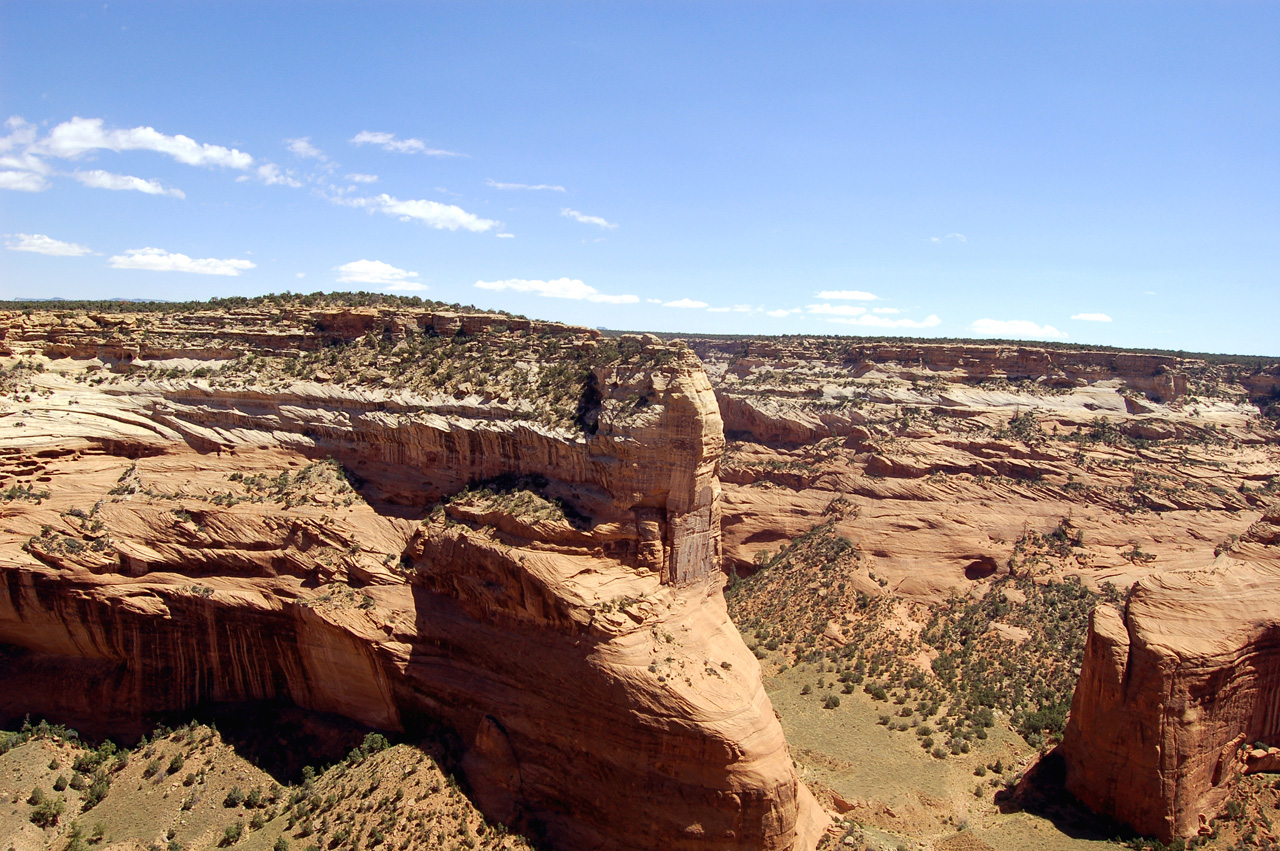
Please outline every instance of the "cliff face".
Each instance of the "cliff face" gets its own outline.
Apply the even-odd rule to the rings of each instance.
[[[1080,678],[1062,748],[1068,768],[1067,788],[1088,806],[1163,840],[1194,835],[1217,815],[1235,780],[1251,770],[1274,770],[1275,754],[1254,744],[1280,745],[1280,565],[1225,560],[1216,569],[1148,577],[1133,587],[1124,612],[1102,605],[1093,614]]]
[[[8,492],[0,541],[0,642],[21,649],[0,663],[0,710],[61,717],[87,731],[142,729],[159,713],[179,713],[203,703],[280,698],[394,731],[430,718],[452,727],[468,749],[463,763],[474,797],[488,815],[526,826],[564,848],[812,848],[823,817],[796,776],[752,656],[727,618],[719,574],[721,424],[708,378],[689,352],[640,337],[607,344],[588,332],[512,319],[369,309],[202,316],[9,316],[6,344],[21,361],[0,412],[0,467]],[[400,379],[443,350],[433,381]],[[575,368],[561,370],[536,347],[552,347]],[[458,375],[450,365],[467,358],[486,367]],[[569,404],[576,427],[556,420]]]
[[[1066,740],[1072,791],[1094,808],[1165,838],[1196,831],[1200,816],[1216,816],[1238,771],[1280,765],[1280,751],[1248,752],[1257,741],[1277,746],[1276,566],[1280,539],[1280,445],[1275,427],[1276,364],[984,343],[914,343],[790,337],[777,339],[691,340],[716,388],[728,442],[721,468],[725,564],[749,579],[730,592],[730,608],[739,623],[764,624],[764,637],[797,635],[795,659],[817,648],[838,664],[876,663],[880,684],[905,705],[950,690],[953,705],[974,709],[978,694],[1038,747],[1059,737],[1074,694]],[[1126,615],[1099,607],[1080,671],[1086,614],[1098,597],[1119,598],[1137,581]],[[1080,593],[1070,605],[1036,602],[1063,587]],[[988,621],[956,617],[958,611],[987,612]],[[905,670],[883,673],[887,654]]]

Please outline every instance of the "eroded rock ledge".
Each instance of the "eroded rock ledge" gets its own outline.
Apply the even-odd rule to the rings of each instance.
[[[0,507],[0,641],[26,652],[0,664],[0,709],[60,717],[85,729],[143,729],[152,717],[205,703],[280,698],[394,731],[428,717],[449,724],[468,748],[463,765],[476,800],[489,815],[540,832],[559,848],[802,849],[815,845],[823,816],[796,776],[752,656],[728,619],[721,593],[718,464],[724,441],[715,397],[696,356],[652,338],[623,340],[623,352],[597,358],[594,333],[514,319],[373,308],[257,311],[201,315],[9,315],[4,344],[28,366],[12,371],[0,415],[0,487],[27,489]],[[470,387],[396,382],[395,364],[410,371],[422,351],[438,351],[442,334],[451,352],[491,362],[490,374],[530,373],[533,387],[575,402],[519,359],[535,346],[552,346],[574,360],[563,376],[578,403],[576,428],[539,417],[536,396],[469,379]],[[292,374],[280,364],[328,347],[352,379]]]
[[[1083,665],[1062,747],[1067,766],[1067,788],[1091,808],[1165,841],[1197,834],[1219,812],[1236,778],[1255,770],[1276,770],[1277,754],[1265,747],[1280,744],[1280,565],[1223,559],[1212,569],[1149,576],[1132,589],[1124,611],[1101,605],[1092,616]]]

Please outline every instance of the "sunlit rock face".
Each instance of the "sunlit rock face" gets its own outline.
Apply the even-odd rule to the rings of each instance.
[[[1241,775],[1257,770],[1273,770],[1277,755],[1264,746],[1280,744],[1280,566],[1272,561],[1252,563],[1223,558],[1214,568],[1152,576],[1136,584],[1123,611],[1101,605],[1093,615],[1081,674],[1062,748],[1067,764],[1067,788],[1089,807],[1163,840],[1194,835],[1218,814],[1233,784]]]
[[[198,314],[5,316],[7,364],[22,363],[0,411],[0,473],[23,493],[4,503],[0,555],[0,711],[49,715],[90,732],[141,732],[158,716],[208,704],[280,698],[390,731],[441,721],[462,741],[468,786],[485,813],[539,834],[559,848],[797,849],[815,846],[824,817],[796,776],[752,656],[728,619],[721,591],[720,484],[723,428],[711,385],[694,354],[651,338],[601,339],[593,332],[502,317],[385,308],[307,309],[289,306]]]

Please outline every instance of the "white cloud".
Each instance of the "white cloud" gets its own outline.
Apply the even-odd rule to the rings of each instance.
[[[817,293],[816,297],[820,299],[829,300],[860,300],[864,301],[877,300],[879,297],[869,292],[854,290],[830,290]]]
[[[0,188],[16,191],[39,192],[48,189],[51,185],[45,176],[50,171],[44,161],[29,151],[37,136],[37,127],[18,116],[12,116],[4,123],[10,134],[0,137]]]
[[[824,303],[808,305],[807,309],[809,313],[822,315],[843,316],[847,317],[860,315],[867,313],[867,309],[859,306],[845,305],[833,305]]]
[[[645,301],[646,303],[655,304],[661,304],[663,299],[653,298],[646,298]]]
[[[35,141],[38,132],[37,127],[19,116],[12,116],[6,120],[5,125],[10,131],[9,135],[0,138],[0,153],[14,150],[20,146],[26,146],[31,144]]]
[[[292,176],[292,171],[283,171],[276,165],[272,163],[265,163],[256,168],[256,177],[266,185],[284,185],[294,188],[301,188],[304,184]],[[246,176],[237,177],[237,182],[243,182],[250,179]]]
[[[559,192],[566,192],[565,187],[559,185],[539,184],[533,185],[517,183],[508,183],[495,181],[491,179],[487,179],[485,184],[493,188],[504,190],[525,190],[536,191],[543,190]]]
[[[973,322],[971,328],[977,335],[1016,338],[1044,338],[1065,339],[1068,335],[1049,325],[1042,326],[1028,320],[996,320],[983,318]]]
[[[615,223],[611,223],[603,218],[596,216],[586,215],[578,211],[568,208],[561,209],[561,215],[583,223],[596,225],[608,229],[615,229],[619,226]]]
[[[306,273],[304,272],[300,272],[296,273],[296,278],[300,279],[304,279],[306,277]]]
[[[93,150],[104,149],[118,152],[128,150],[149,150],[167,155],[184,164],[199,166],[217,166],[245,170],[254,165],[253,157],[239,150],[211,144],[203,144],[183,135],[168,136],[150,127],[137,127],[129,129],[105,129],[103,120],[76,117],[53,128],[49,135],[35,145],[35,152],[63,158],[77,158]]]
[[[640,302],[636,295],[612,295],[600,293],[594,288],[579,280],[566,277],[549,281],[540,280],[514,279],[495,281],[477,281],[475,287],[486,290],[531,293],[546,297],[571,299],[614,304],[632,304]]]
[[[662,303],[664,307],[688,309],[695,308],[704,308],[708,307],[708,303],[687,298],[681,299]]]
[[[384,286],[388,286],[393,289],[412,289],[417,290],[426,289],[426,286],[411,280],[418,277],[418,273],[398,268],[381,261],[362,259],[335,267],[334,271],[338,272],[337,283],[354,283]]]
[[[708,312],[719,313],[726,313],[731,311],[731,307],[708,307],[707,310]]]
[[[287,149],[296,156],[300,158],[305,158],[316,159],[324,163],[328,159],[324,153],[310,143],[309,137],[303,137],[294,139],[285,139]]]
[[[898,314],[901,310],[894,308],[882,307],[872,308],[872,313],[886,315]]]
[[[455,231],[460,229],[475,232],[484,232],[501,226],[500,222],[479,217],[456,206],[429,200],[400,200],[384,193],[373,198],[357,197],[351,198],[329,197],[336,203],[382,213],[399,218],[403,221],[418,220],[433,228]]]
[[[1070,317],[1074,320],[1102,322],[1110,322],[1113,320],[1109,315],[1101,313],[1079,313]]]
[[[955,239],[963,243],[967,243],[967,239],[964,234],[956,233],[950,233],[942,237],[930,237],[930,241],[933,243],[940,243],[948,239]]]
[[[390,152],[412,154],[422,154],[428,156],[455,157],[461,154],[446,150],[429,148],[423,140],[415,138],[400,139],[391,133],[368,131],[362,131],[349,141],[357,145],[372,144],[377,145]]]
[[[801,312],[801,308],[794,308],[790,309],[781,309],[766,311],[765,314],[771,317],[782,318]]]
[[[116,255],[109,258],[109,264],[112,268],[123,269],[136,269],[156,271],[175,271],[199,274],[227,276],[238,276],[245,270],[256,268],[256,264],[248,260],[236,259],[195,259],[180,253],[170,253],[161,249],[149,247],[128,250],[122,255]]]
[[[499,233],[495,235],[499,238],[514,238],[515,235],[511,233]]]
[[[0,171],[0,189],[5,189],[17,191],[38,192],[48,189],[51,184],[41,175],[33,172],[23,171]]]
[[[379,179],[377,175],[358,173],[346,174],[345,179],[346,179],[355,183],[366,184],[376,183]]]
[[[42,234],[19,234],[6,235],[16,238],[16,241],[10,240],[6,242],[6,246],[9,250],[29,252],[53,256],[81,256],[93,253],[90,248],[82,245],[60,241]]]
[[[116,174],[101,170],[92,170],[84,171],[76,170],[70,175],[87,187],[114,190],[131,190],[153,195],[164,195],[180,198],[187,197],[181,190],[174,188],[166,188],[157,181],[144,179],[133,176]]]
[[[856,317],[829,317],[827,321],[843,324],[879,328],[912,328],[917,329],[934,327],[942,323],[938,315],[931,315],[922,320],[903,319],[892,319],[870,313]]]

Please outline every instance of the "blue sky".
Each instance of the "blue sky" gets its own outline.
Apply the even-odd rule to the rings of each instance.
[[[342,289],[392,291],[594,326],[713,333],[803,333],[1016,338],[1280,355],[1280,3],[287,3],[5,3],[0,9],[0,258],[0,297],[186,298]]]

